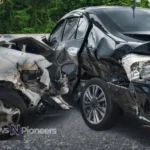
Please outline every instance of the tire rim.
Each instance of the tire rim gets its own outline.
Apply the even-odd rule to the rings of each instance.
[[[103,90],[97,85],[92,85],[88,87],[85,92],[83,96],[83,105],[82,105],[85,116],[88,121],[92,124],[99,124],[103,119],[106,113],[107,104],[106,97]]]
[[[4,103],[2,103],[4,102],[0,100],[0,128],[10,127],[8,126],[13,125],[17,125],[19,123],[21,115],[21,111],[17,108],[11,106]]]

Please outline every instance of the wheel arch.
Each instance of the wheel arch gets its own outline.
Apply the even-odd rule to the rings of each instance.
[[[89,76],[89,77],[85,84],[89,81],[93,79],[96,79],[104,81],[108,86],[107,82],[108,81],[103,78],[99,76]],[[116,102],[112,97],[112,101],[118,105],[120,112],[121,116],[122,116],[124,111],[123,106],[121,106],[118,102],[117,104],[117,100]],[[81,95],[80,97],[77,101],[79,104],[81,100]],[[85,85],[82,87],[82,89],[83,91],[83,88]],[[81,94],[82,92],[81,90]],[[108,87],[108,89],[109,89],[109,88]]]
[[[80,102],[81,100],[80,106],[82,115],[85,122],[90,128],[96,130],[96,131],[100,131],[108,129],[114,126],[116,123],[118,119],[120,113],[119,112],[119,108],[118,104],[113,101],[111,97],[111,94],[110,96],[108,92],[107,94],[108,86],[107,88],[107,83],[103,80],[98,77],[99,78],[93,78],[89,81],[87,83],[84,87],[80,98],[81,98]],[[107,103],[107,109],[105,113],[105,115],[101,122],[97,124],[91,124],[87,119],[84,111],[83,104],[84,99],[82,98],[84,98],[84,94],[86,90],[89,86],[91,86],[92,85],[97,85],[101,88],[105,95]],[[114,119],[111,119],[112,118]]]
[[[16,101],[16,100],[9,100],[9,97],[16,97],[17,100],[22,99],[20,101],[20,103],[23,103],[21,104],[26,106],[24,107],[28,107],[30,100],[28,97],[19,90],[15,89],[14,83],[7,81],[0,81],[0,99],[1,97],[7,100],[11,103],[13,101],[17,102]]]

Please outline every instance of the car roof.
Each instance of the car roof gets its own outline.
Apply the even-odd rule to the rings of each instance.
[[[108,9],[112,9],[116,10],[117,9],[118,10],[125,9],[129,10],[127,9],[133,9],[129,6],[93,6],[91,7],[86,7],[78,9],[77,8],[78,12],[80,9],[85,11],[86,12],[93,12],[91,11],[95,12],[93,11],[98,10],[104,9],[107,10]],[[136,9],[150,10],[150,9],[146,8],[136,7]]]
[[[101,10],[106,10],[107,12],[107,9],[122,10],[122,9],[126,10],[124,9],[129,10],[133,9],[132,8],[128,6],[94,6],[90,7],[85,7],[74,10],[65,15],[62,19],[68,18],[68,17],[77,15],[77,14],[81,15],[79,14],[86,13],[91,13],[95,14]],[[136,8],[137,10],[141,9],[146,11],[150,11],[150,9],[146,8],[142,8],[138,7]]]

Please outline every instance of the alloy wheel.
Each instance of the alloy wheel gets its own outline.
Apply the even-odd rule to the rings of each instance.
[[[83,106],[82,104],[83,110],[84,112],[87,120],[92,124],[99,124],[103,119],[106,113],[107,104],[106,97],[103,90],[97,85],[92,85],[88,87],[85,92],[83,96]]]
[[[9,127],[11,125],[15,125],[19,123],[21,115],[21,111],[17,108],[16,108],[4,103],[4,102],[0,100],[0,128]]]

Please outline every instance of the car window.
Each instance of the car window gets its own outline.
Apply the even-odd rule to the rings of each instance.
[[[50,40],[50,45],[53,45],[61,41],[62,36],[62,32],[64,25],[64,21],[60,21],[62,22],[58,23],[54,30],[52,32]]]
[[[64,32],[63,37],[63,41],[75,39],[75,36],[78,22],[79,19],[77,18],[71,18],[73,19],[68,19],[66,23]]]
[[[107,30],[108,30],[112,33],[113,33],[122,32],[120,33],[129,32],[135,32],[139,31],[141,32],[146,31],[150,31],[150,13],[149,9],[145,9],[137,8],[136,10],[135,19],[133,16],[133,11],[129,8],[123,7],[125,8],[119,8],[113,9],[115,8],[105,9],[106,8],[99,9],[96,11],[96,15],[99,19],[103,23]],[[119,35],[118,33],[117,35]]]
[[[87,27],[88,25],[86,20],[84,19],[86,18],[81,18],[79,22],[77,32],[76,39],[79,39],[84,37],[86,32]]]

